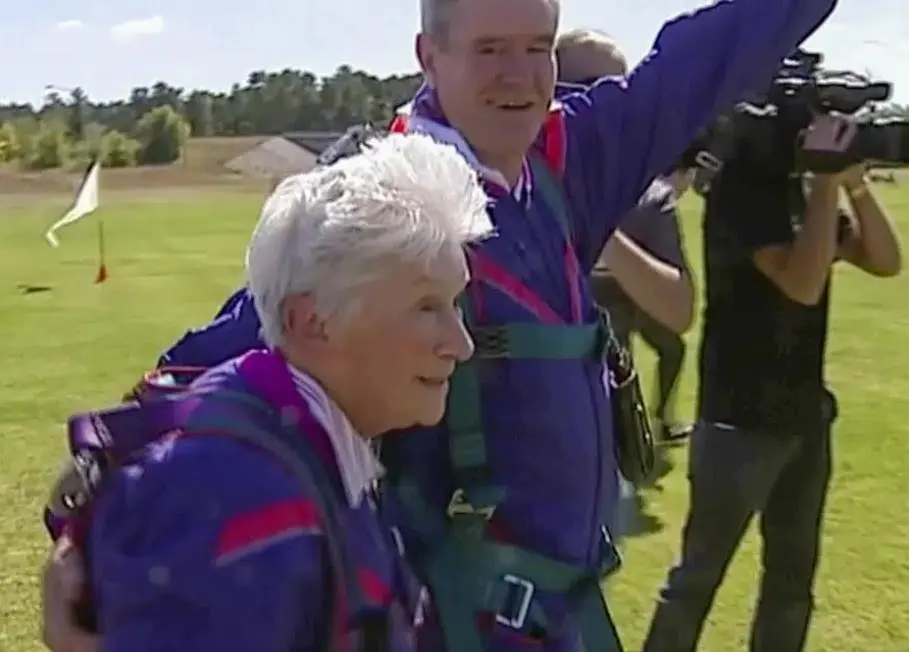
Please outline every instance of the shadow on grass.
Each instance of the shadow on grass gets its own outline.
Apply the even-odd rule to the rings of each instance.
[[[17,287],[20,294],[25,295],[29,295],[50,292],[54,289],[50,286],[36,285],[24,284],[20,283]]]
[[[622,537],[642,537],[660,532],[665,526],[664,522],[649,511],[649,501],[643,490],[661,492],[663,491],[660,480],[668,475],[674,468],[674,464],[668,453],[668,448],[683,445],[683,443],[669,445],[665,444],[657,447],[653,478],[627,498],[623,498],[625,504],[622,508],[625,512],[622,518]]]

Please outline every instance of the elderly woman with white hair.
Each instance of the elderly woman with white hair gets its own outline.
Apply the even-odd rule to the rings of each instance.
[[[283,181],[266,202],[246,255],[248,280],[269,349],[249,352],[202,375],[184,394],[90,414],[85,423],[104,425],[109,436],[122,464],[109,470],[101,491],[91,499],[91,519],[85,510],[74,512],[45,579],[45,601],[73,595],[76,584],[90,600],[98,635],[82,635],[60,605],[45,604],[45,640],[51,649],[176,652],[284,652],[332,649],[414,650],[424,594],[406,568],[398,535],[383,523],[373,501],[374,483],[382,473],[369,440],[390,430],[439,422],[444,413],[450,373],[473,352],[455,302],[469,279],[463,246],[489,234],[492,228],[477,177],[455,150],[420,136],[395,136],[376,141],[363,153],[326,168]],[[156,431],[141,442],[133,435],[156,413]],[[84,583],[65,574],[86,567]]]

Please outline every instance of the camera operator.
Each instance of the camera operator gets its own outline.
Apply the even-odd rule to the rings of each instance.
[[[827,336],[831,268],[837,259],[846,260],[876,276],[895,276],[901,268],[900,253],[894,229],[862,180],[861,167],[809,178],[750,164],[737,152],[714,181],[705,206],[705,311],[700,355],[699,420],[692,437],[689,462],[690,506],[683,531],[681,558],[662,589],[644,652],[693,652],[723,575],[753,515],[760,513],[763,574],[751,636],[751,652],[798,652],[804,647],[813,605],[813,583],[818,561],[822,516],[831,472],[830,431],[837,414],[836,400],[824,383],[824,355]],[[805,135],[802,151],[835,154],[846,150],[856,130],[849,118],[822,115],[815,118]],[[844,189],[855,215],[844,221],[837,205]]]
[[[685,437],[691,429],[674,422],[673,400],[685,353],[685,343],[681,336],[691,325],[694,309],[694,288],[683,246],[676,201],[689,186],[690,176],[687,170],[678,170],[663,178],[656,179],[640,199],[637,207],[623,218],[620,229],[611,237],[596,263],[591,278],[591,288],[598,303],[608,309],[616,334],[625,346],[629,346],[632,334],[637,332],[658,355],[657,379],[653,412],[659,424],[658,437],[665,440]],[[561,35],[556,46],[560,82],[587,86],[604,76],[623,76],[627,74],[627,61],[613,40],[594,30],[575,29]]]

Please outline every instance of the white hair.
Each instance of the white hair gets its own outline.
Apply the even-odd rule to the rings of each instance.
[[[292,294],[309,293],[315,298],[318,312],[324,317],[342,314],[355,307],[362,287],[381,274],[389,262],[404,261],[430,265],[447,249],[458,248],[492,234],[493,228],[487,209],[487,200],[476,173],[453,147],[437,143],[425,135],[395,134],[370,142],[364,152],[315,171],[290,177],[278,185],[266,202],[246,252],[247,284],[261,321],[264,341],[270,346],[281,346],[283,337],[283,301]]]

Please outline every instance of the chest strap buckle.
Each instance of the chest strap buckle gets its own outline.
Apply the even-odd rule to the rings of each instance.
[[[497,623],[515,630],[522,630],[526,622],[535,592],[535,585],[528,580],[512,574],[507,574],[502,577],[502,582],[506,585],[502,608],[494,615]]]

